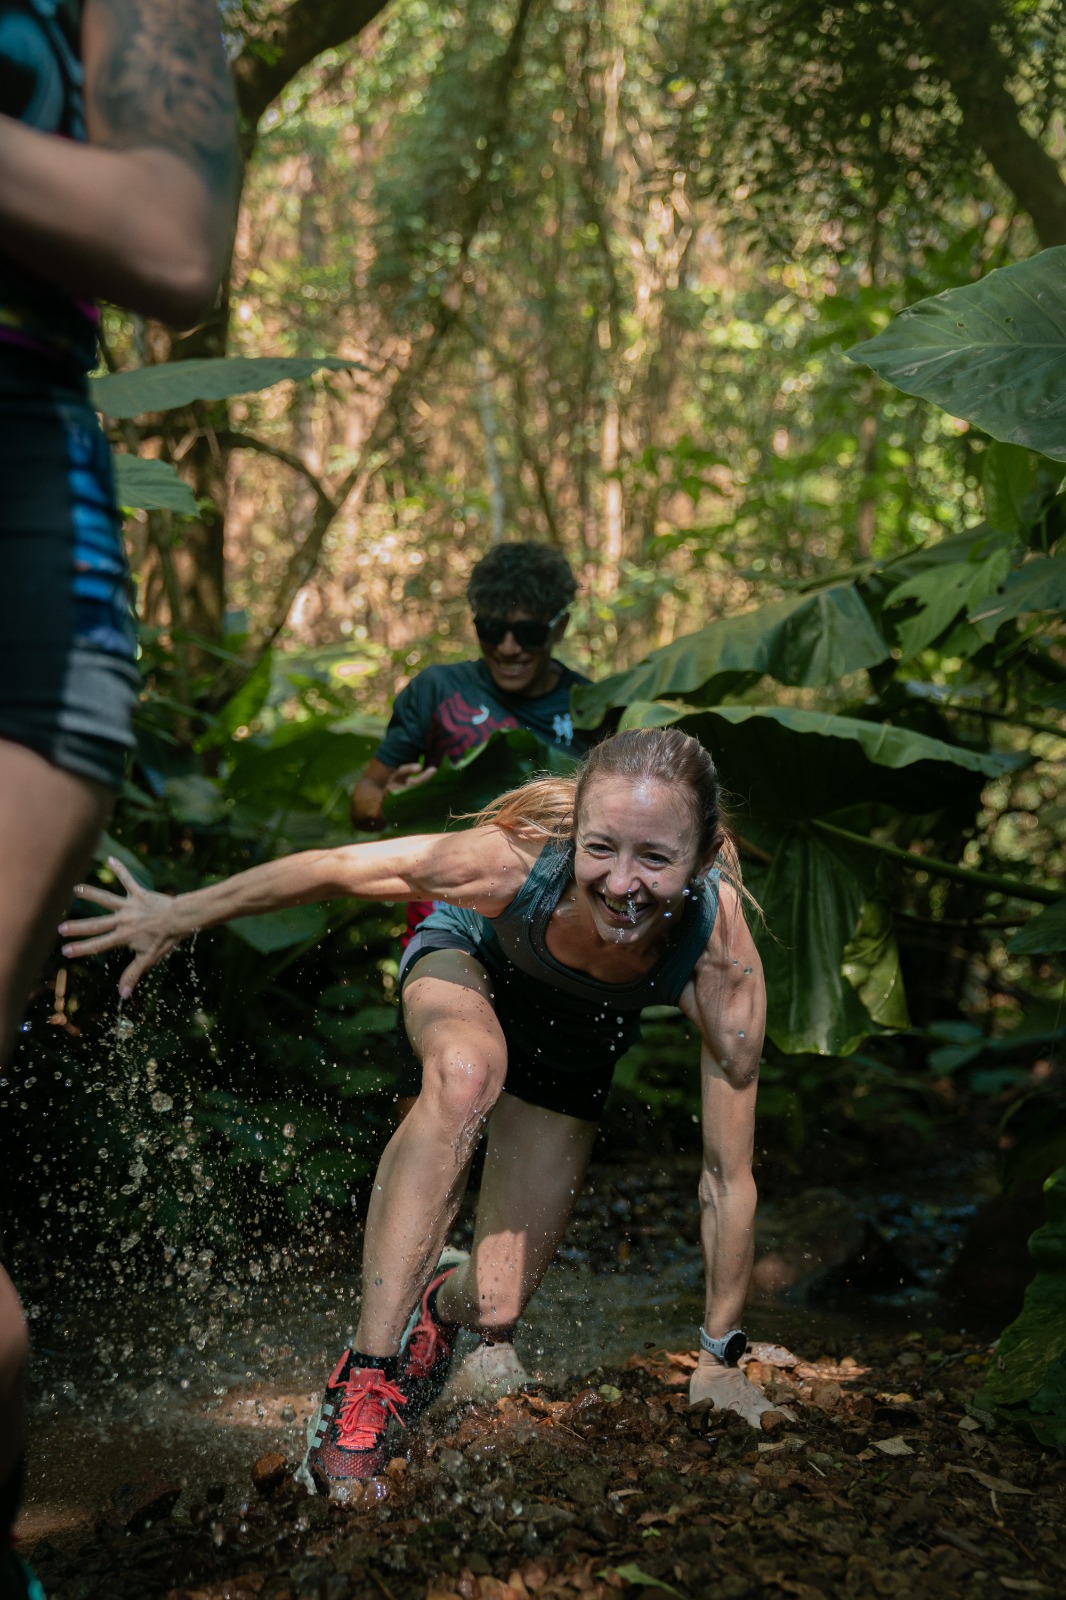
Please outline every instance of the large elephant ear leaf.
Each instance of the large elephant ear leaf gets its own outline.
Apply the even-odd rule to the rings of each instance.
[[[169,362],[94,377],[89,386],[94,407],[111,418],[122,419],[183,407],[197,401],[221,401],[240,394],[259,392],[284,380],[304,380],[320,370],[365,370],[361,362],[335,357],[221,357]]]
[[[629,670],[573,690],[572,700],[578,726],[596,727],[611,708],[661,699],[694,696],[703,704],[715,704],[724,694],[738,692],[766,675],[792,687],[818,687],[887,660],[890,652],[858,591],[850,584],[839,584],[813,594],[795,596],[722,620],[652,653],[646,660]]]
[[[882,333],[848,351],[849,359],[867,365],[900,390],[932,401],[950,414],[972,422],[998,440],[1023,446],[1058,460],[1066,460],[1066,245],[1043,251],[1029,260],[992,271],[980,280],[923,300],[896,317]]]
[[[802,828],[790,830],[779,841],[762,889],[766,927],[755,931],[763,961],[767,988],[767,1030],[776,1045],[784,1052],[847,1055],[879,1027],[860,999],[860,989],[871,994],[878,984],[872,973],[886,960],[885,947],[874,953],[879,943],[875,921],[863,933],[863,912],[871,885],[868,874],[873,870],[853,852]],[[853,976],[844,975],[845,958],[850,956]],[[893,987],[880,979],[883,996]]]
[[[975,786],[1025,762],[1013,753],[972,751],[906,728],[795,707],[727,705],[682,718],[682,724],[712,752],[726,788],[752,815],[776,824],[826,817],[847,805],[875,802],[893,804],[916,816],[972,799]]]

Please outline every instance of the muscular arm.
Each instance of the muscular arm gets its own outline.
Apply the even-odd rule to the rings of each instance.
[[[66,956],[92,955],[123,946],[133,948],[137,957],[120,977],[120,992],[129,995],[141,975],[191,933],[243,916],[265,913],[290,906],[350,896],[388,902],[415,899],[440,900],[496,916],[517,892],[540,848],[490,825],[455,835],[431,835],[297,853],[250,869],[193,892],[172,897],[144,890],[118,861],[109,862],[127,891],[125,897],[91,886],[77,886],[76,894],[105,908],[106,915],[61,924],[60,934],[77,942],[63,946]]]
[[[733,890],[723,883],[721,905],[711,940],[681,1005],[701,1034],[702,1118],[703,1157],[699,1193],[706,1288],[704,1328],[716,1338],[740,1326],[753,1261],[756,1188],[752,1172],[756,1090],[765,1023],[765,991],[761,963]],[[714,1357],[701,1352],[699,1368],[712,1380],[723,1373]],[[700,1398],[700,1369],[693,1379],[693,1398]]]
[[[89,144],[74,144],[0,115],[0,234],[6,252],[65,287],[89,297],[101,297],[178,325],[188,325],[209,308],[229,256],[238,190],[235,100],[221,40],[216,0],[87,0],[82,26]]]

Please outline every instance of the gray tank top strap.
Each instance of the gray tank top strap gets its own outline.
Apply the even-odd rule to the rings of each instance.
[[[637,981],[626,984],[604,983],[557,961],[546,948],[546,933],[549,920],[573,874],[573,845],[566,841],[550,841],[540,854],[522,888],[500,915],[487,923],[492,939],[508,962],[527,975],[571,995],[620,1010],[638,1010],[653,1004],[676,1005],[711,936],[718,910],[720,872],[711,870],[698,893],[690,897],[662,958],[652,970]]]

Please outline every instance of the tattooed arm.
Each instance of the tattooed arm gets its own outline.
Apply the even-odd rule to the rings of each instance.
[[[234,96],[221,40],[216,0],[85,0],[82,39],[89,143],[76,145],[0,115],[0,237],[6,252],[78,294],[103,298],[183,327],[208,310],[227,262],[239,189]]]

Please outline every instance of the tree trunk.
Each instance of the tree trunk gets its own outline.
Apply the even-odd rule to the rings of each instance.
[[[1042,248],[1066,244],[1066,187],[1059,166],[1023,124],[1018,104],[1008,88],[1009,60],[999,48],[991,28],[999,7],[994,0],[947,0],[912,0],[910,11],[924,47],[934,56],[959,105],[964,128],[1023,210],[1029,214]]]
[[[174,568],[182,600],[182,616],[170,616],[170,625],[210,645],[222,642],[225,614],[224,534],[227,505],[227,450],[220,446],[215,435],[229,432],[229,407],[219,404],[196,409],[200,436],[182,458],[182,470],[198,499],[209,507],[198,520],[184,525],[180,545],[174,549]],[[357,36],[384,8],[385,0],[295,0],[260,33],[250,37],[233,64],[241,126],[242,153],[246,167],[254,153],[261,117],[294,76],[325,50],[344,44]],[[216,307],[204,323],[187,335],[170,338],[168,350],[159,349],[157,359],[174,360],[221,357],[227,355],[231,312],[230,281],[227,274]],[[209,658],[193,646],[188,666],[194,678],[208,667]],[[174,437],[179,429],[179,418],[167,417],[167,437]]]

